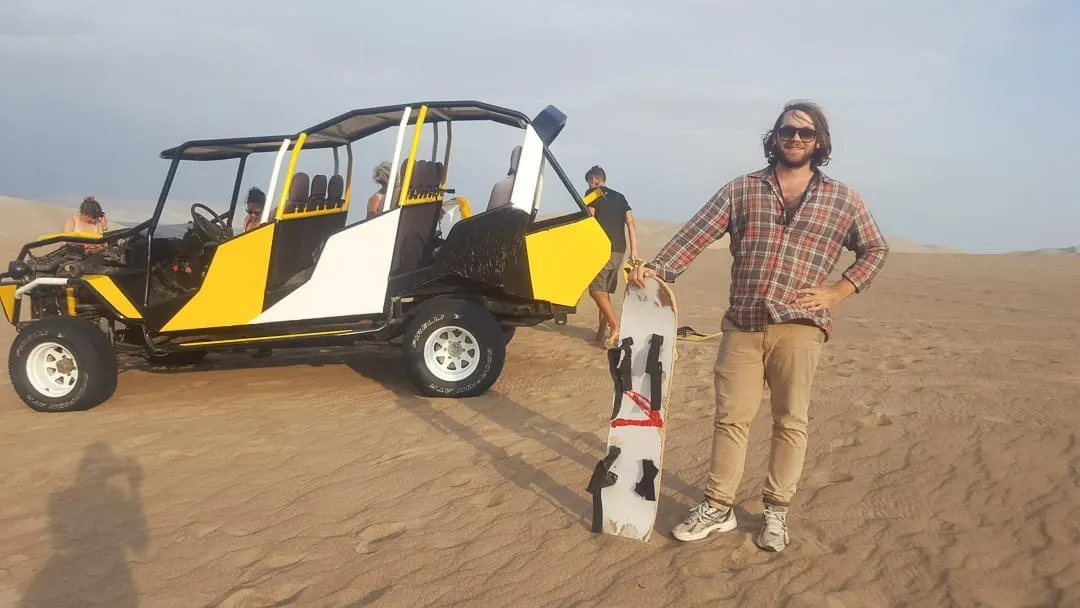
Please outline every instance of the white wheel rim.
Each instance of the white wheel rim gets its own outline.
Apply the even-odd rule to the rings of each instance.
[[[455,382],[466,378],[474,372],[480,358],[479,344],[472,333],[460,327],[454,326],[446,326],[435,331],[426,341],[424,347],[424,356],[425,364],[432,374],[441,380],[449,382]]]
[[[26,371],[29,382],[36,392],[46,397],[55,398],[64,397],[73,390],[78,380],[79,372],[77,363],[75,358],[67,348],[55,342],[46,342],[36,346],[29,354],[26,361]]]

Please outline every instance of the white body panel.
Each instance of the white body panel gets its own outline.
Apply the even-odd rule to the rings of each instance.
[[[394,209],[369,220],[345,229],[329,238],[308,281],[253,320],[254,324],[383,313],[400,214],[400,209]]]
[[[397,132],[394,155],[391,161],[390,173],[388,177],[387,195],[383,197],[382,212],[386,212],[390,207],[392,203],[397,205],[399,201],[391,201],[390,199],[399,181],[403,176],[398,175],[400,165],[405,133],[411,113],[411,107],[405,107]]]
[[[652,404],[655,400],[651,392],[651,377],[645,372],[652,333],[664,337],[659,358],[664,373],[661,382],[662,401],[659,416],[662,426],[618,426],[613,420],[609,425],[608,447],[617,446],[622,450],[609,469],[618,477],[615,484],[601,490],[603,533],[648,541],[654,526],[661,489],[661,480],[666,421],[670,406],[668,398],[675,356],[677,313],[673,293],[670,306],[662,305],[661,295],[666,288],[654,278],[646,280],[646,286],[641,289],[632,286],[626,290],[622,308],[619,340],[633,338],[631,364],[632,384],[630,388]],[[619,408],[615,420],[649,420],[649,414],[625,392],[613,397]],[[645,459],[652,460],[657,469],[654,486],[655,500],[650,501],[635,492],[635,487],[643,476],[643,463]]]
[[[537,198],[538,182],[543,171],[544,149],[543,142],[530,124],[526,129],[510,199],[512,205],[527,212],[531,213]]]
[[[265,204],[260,219],[260,224],[264,224],[268,221],[271,210],[275,208],[274,202],[277,200],[276,195],[276,189],[279,178],[281,168],[281,164],[291,143],[290,139],[286,138],[283,142],[276,157],[275,163],[267,191]]]

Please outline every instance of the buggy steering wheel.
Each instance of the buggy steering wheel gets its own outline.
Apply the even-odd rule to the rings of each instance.
[[[230,235],[230,230],[223,220],[225,213],[219,215],[206,205],[202,203],[194,203],[191,207],[191,214],[193,221],[194,228],[203,241],[219,243],[228,239]],[[210,216],[210,220],[197,212],[200,208],[205,210]]]

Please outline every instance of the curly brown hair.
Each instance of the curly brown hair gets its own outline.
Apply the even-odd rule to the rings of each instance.
[[[83,200],[79,208],[80,214],[88,218],[96,220],[101,218],[105,215],[101,205],[94,196],[86,196]]]
[[[802,112],[809,116],[816,131],[815,148],[810,161],[811,167],[815,168],[825,166],[829,163],[832,147],[828,121],[826,116],[821,107],[810,101],[798,100],[787,103],[776,119],[772,128],[763,135],[762,142],[764,154],[770,166],[776,166],[778,152],[775,137],[776,131],[781,127],[784,115],[789,112],[796,111]]]

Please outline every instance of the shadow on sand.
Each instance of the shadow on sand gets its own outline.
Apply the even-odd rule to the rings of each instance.
[[[575,430],[536,411],[525,407],[494,390],[481,397],[449,401],[456,407],[462,407],[513,433],[542,445],[564,458],[578,463],[581,467],[580,486],[572,489],[562,485],[545,472],[485,440],[477,431],[434,407],[430,401],[415,394],[397,359],[384,356],[349,357],[346,364],[359,374],[383,386],[394,393],[399,406],[446,434],[456,436],[490,458],[494,468],[508,480],[522,488],[535,492],[585,528],[591,528],[592,509],[590,496],[585,489],[597,461],[606,451],[605,443],[590,433]],[[700,491],[671,472],[665,472],[661,477],[661,485],[669,500],[678,503],[673,494],[680,494],[694,504],[699,500]],[[661,504],[657,522],[668,520],[664,514],[672,509]],[[668,530],[657,529],[658,533],[668,535]]]
[[[48,507],[50,529],[53,539],[53,553],[26,590],[20,608],[51,608],[97,606],[121,608],[138,606],[138,594],[127,564],[127,549],[143,550],[147,544],[146,524],[139,494],[142,475],[141,467],[133,461],[117,457],[107,444],[97,443],[87,448],[78,469],[78,476],[72,486],[58,491],[50,497]]]
[[[228,353],[214,356],[194,366],[173,367],[134,365],[148,372],[168,374],[194,372],[198,370],[225,370],[311,366],[315,367],[345,365],[360,375],[392,392],[398,405],[443,433],[465,441],[490,459],[493,467],[510,482],[536,493],[584,527],[591,527],[591,497],[585,489],[596,463],[606,453],[606,441],[589,432],[578,431],[516,402],[494,389],[481,397],[447,401],[479,415],[513,433],[538,443],[581,466],[580,486],[568,488],[531,464],[484,439],[477,431],[434,407],[433,402],[417,395],[401,367],[399,349],[389,346],[364,345],[355,348],[299,349],[282,350],[267,358],[254,358],[244,353]],[[659,507],[656,532],[670,537],[669,527],[703,496],[701,489],[691,485],[668,469],[661,474],[662,494],[668,498]],[[593,336],[592,330],[568,325],[540,324],[537,329],[588,340]],[[606,412],[611,408],[605,404],[597,404]]]
[[[596,331],[595,329],[570,325],[560,325],[552,323],[542,323],[532,327],[537,330],[550,333],[556,333],[583,341],[597,349],[603,348],[602,344],[595,341]]]

